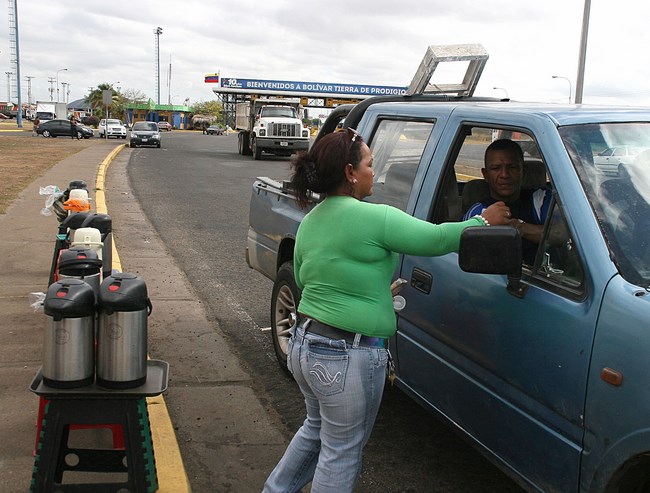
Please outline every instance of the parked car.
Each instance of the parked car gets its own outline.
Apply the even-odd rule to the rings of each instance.
[[[162,121],[158,122],[157,126],[159,130],[172,131],[172,126],[169,122],[165,121]]]
[[[130,147],[149,146],[153,146],[159,148],[161,147],[161,138],[158,125],[154,122],[141,121],[133,124],[130,133]]]
[[[60,136],[71,137],[71,125],[69,120],[50,120],[48,121],[41,122],[35,132],[46,137],[55,137]],[[77,125],[77,133],[78,137],[88,139],[94,135],[93,130],[83,125]]]
[[[216,124],[212,125],[206,129],[206,133],[209,135],[220,135],[224,134],[225,129],[222,125]]]
[[[121,120],[117,119],[102,119],[99,123],[99,138],[108,138],[113,137],[125,139],[127,134],[126,128]]]
[[[77,130],[82,133],[83,138],[87,139],[94,136],[94,132],[92,128],[91,128],[86,125],[81,124],[77,124]]]
[[[643,147],[624,145],[614,147],[610,147],[594,156],[594,166],[603,173],[608,175],[617,176],[620,170],[620,165],[624,165],[632,163],[637,155],[647,149]]]

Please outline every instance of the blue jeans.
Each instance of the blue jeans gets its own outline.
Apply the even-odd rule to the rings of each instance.
[[[263,493],[288,493],[297,492],[311,481],[313,493],[351,493],[361,470],[362,450],[368,440],[377,415],[384,387],[388,354],[385,348],[349,345],[343,340],[329,339],[297,327],[289,342],[288,353],[288,366],[305,398],[307,416],[303,424],[294,436],[281,460],[269,476],[264,486]]]

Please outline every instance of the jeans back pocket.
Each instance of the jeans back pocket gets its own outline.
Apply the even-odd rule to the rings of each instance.
[[[328,345],[317,342],[309,342],[309,383],[313,391],[325,396],[330,396],[344,391],[346,376],[348,370],[349,356],[346,349],[334,348]]]

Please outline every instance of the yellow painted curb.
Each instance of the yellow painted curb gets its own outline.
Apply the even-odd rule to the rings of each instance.
[[[173,427],[163,396],[147,397],[147,405],[150,421],[155,459],[159,486],[158,493],[191,493],[191,487],[185,470]],[[114,149],[102,162],[99,166],[96,178],[95,192],[96,212],[107,215],[107,209],[105,199],[105,178],[108,167],[114,158],[125,148],[127,144],[121,144]],[[115,241],[112,242],[112,268],[122,271],[121,263],[116,246]]]

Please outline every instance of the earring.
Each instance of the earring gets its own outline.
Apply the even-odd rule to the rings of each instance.
[[[353,184],[357,184],[358,182],[359,181],[355,178],[353,178],[352,182]]]

